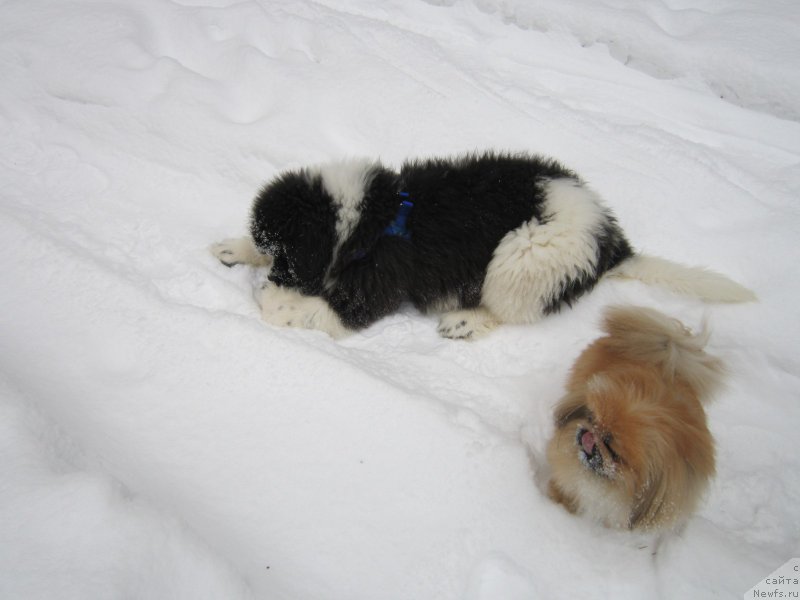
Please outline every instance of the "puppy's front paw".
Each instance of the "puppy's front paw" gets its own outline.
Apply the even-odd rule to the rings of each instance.
[[[213,255],[225,265],[229,267],[238,264],[250,264],[256,266],[269,266],[272,261],[271,257],[263,254],[258,251],[250,237],[242,237],[240,238],[229,238],[217,243],[211,245],[209,249]]]
[[[351,332],[344,327],[336,314],[322,298],[314,296],[304,296],[295,290],[278,286],[268,281],[259,291],[257,300],[261,308],[262,319],[269,324],[280,327],[285,327],[322,330],[335,338],[342,338]]]
[[[474,330],[470,326],[466,318],[449,318],[451,314],[441,318],[437,331],[442,337],[453,339],[471,339],[474,334]]]
[[[482,337],[497,327],[499,323],[495,317],[484,308],[480,307],[476,309],[459,310],[447,313],[441,316],[437,331],[443,337],[452,339],[473,340]]]
[[[290,314],[295,314],[303,298],[301,294],[289,288],[280,287],[268,280],[263,280],[255,293],[255,298],[260,307],[263,320],[273,325],[280,326],[298,326],[293,323],[290,325],[287,320]]]
[[[231,238],[211,245],[209,249],[216,258],[226,266],[231,267],[236,264],[240,264],[245,262],[245,257],[243,256],[241,238]]]
[[[268,281],[261,285],[258,301],[261,307],[262,319],[269,324],[280,327],[307,328],[311,316],[303,309],[304,300],[303,296],[289,289],[279,287]]]
[[[265,322],[278,327],[308,328],[313,316],[302,310],[300,306],[293,304],[281,304],[270,310],[262,310],[262,317]]]

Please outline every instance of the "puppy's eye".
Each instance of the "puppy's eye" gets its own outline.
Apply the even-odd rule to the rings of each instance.
[[[565,406],[557,408],[555,415],[556,421],[556,425],[559,427],[563,427],[575,421],[588,420],[591,424],[592,420],[592,415],[588,408],[584,405],[576,405],[568,404]]]
[[[606,434],[602,439],[603,444],[611,455],[614,460],[618,462],[620,461],[620,456],[617,454],[612,446],[613,438],[612,434]]]

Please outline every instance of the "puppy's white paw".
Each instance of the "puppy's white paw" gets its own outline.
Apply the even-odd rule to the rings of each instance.
[[[312,325],[314,314],[304,310],[301,306],[294,304],[281,304],[272,310],[262,310],[262,317],[265,322],[278,327],[289,327],[307,329],[315,329]]]
[[[302,308],[304,297],[294,290],[278,286],[268,281],[264,281],[256,295],[256,299],[261,308],[262,317],[264,321],[276,326],[305,328],[306,317]]]
[[[211,245],[209,249],[213,255],[225,265],[229,267],[238,264],[247,264],[266,267],[271,265],[273,257],[260,253],[253,243],[252,239],[248,236],[239,238],[229,238],[217,243]]]
[[[295,290],[278,286],[270,282],[266,282],[257,294],[257,301],[261,307],[262,320],[274,326],[307,329],[313,329],[323,331],[335,338],[342,338],[351,332],[343,326],[338,316],[322,298],[315,296],[304,296]]]
[[[242,238],[231,238],[211,245],[209,249],[213,255],[225,265],[230,267],[236,264],[241,264],[246,262],[244,253],[242,251]]]
[[[484,336],[497,327],[500,323],[490,312],[482,307],[478,308],[454,311],[442,315],[437,330],[443,338],[473,340]]]

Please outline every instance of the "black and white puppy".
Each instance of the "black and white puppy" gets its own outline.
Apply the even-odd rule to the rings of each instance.
[[[576,174],[552,159],[531,155],[484,153],[446,159],[407,161],[398,173],[375,161],[359,160],[338,162],[282,173],[262,189],[253,203],[249,237],[226,240],[212,246],[212,251],[225,265],[244,263],[271,268],[259,298],[264,320],[274,325],[318,329],[338,338],[360,329],[393,312],[408,299],[421,311],[442,313],[438,330],[446,338],[477,338],[502,323],[531,323],[570,304],[593,287],[605,273],[634,278],[709,300],[736,302],[755,298],[750,291],[716,273],[634,253],[614,217],[598,197]]]

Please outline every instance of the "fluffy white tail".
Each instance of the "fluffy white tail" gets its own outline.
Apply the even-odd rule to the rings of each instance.
[[[662,258],[638,254],[624,261],[607,274],[612,277],[635,279],[647,284],[660,286],[682,295],[697,297],[705,301],[737,303],[756,300],[755,293],[725,276],[705,268],[685,266]]]

